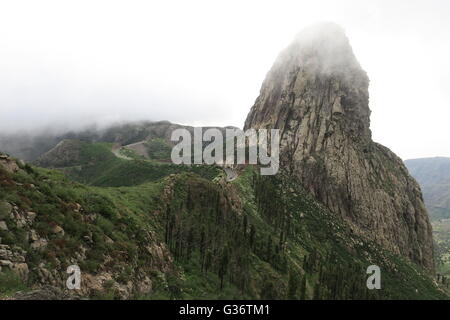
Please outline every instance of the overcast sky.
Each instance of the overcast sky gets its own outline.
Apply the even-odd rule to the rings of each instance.
[[[318,21],[334,21],[344,27],[359,61],[370,77],[370,101],[373,138],[388,147],[404,159],[434,156],[450,156],[450,1],[410,0],[298,1],[116,1],[115,0],[0,1],[0,132],[37,128],[50,125],[69,127],[95,122],[103,124],[113,121],[142,119],[163,120],[192,125],[231,125],[242,127],[247,113],[257,97],[262,81],[280,51],[288,45],[302,28]]]

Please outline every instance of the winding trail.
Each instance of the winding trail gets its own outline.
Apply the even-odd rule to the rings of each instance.
[[[117,144],[113,145],[111,150],[114,155],[118,158],[125,160],[133,160],[133,158],[131,158],[120,153],[121,149],[131,146],[134,146],[142,144],[145,141],[141,141],[136,143],[125,146],[121,146]],[[237,172],[231,168],[229,167],[222,167],[227,176],[226,180],[227,182],[231,182],[235,180],[238,176]]]
[[[123,147],[115,145],[114,144],[111,150],[113,154],[117,157],[121,159],[128,160],[132,160],[132,158],[126,156],[120,153],[120,151]]]

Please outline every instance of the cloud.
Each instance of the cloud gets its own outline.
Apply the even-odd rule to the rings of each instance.
[[[75,1],[3,1],[0,5],[0,132],[11,132],[25,129],[32,130],[45,126],[75,127],[94,122],[107,123],[118,119],[129,120],[145,119],[170,121],[196,125],[232,125],[240,127],[258,94],[261,83],[280,51],[287,46],[302,28],[317,21],[335,21],[345,29],[358,59],[371,79],[372,130],[375,138],[405,158],[439,154],[450,155],[450,137],[435,127],[445,125],[441,119],[449,118],[449,92],[440,79],[449,79],[450,69],[448,59],[450,48],[446,43],[450,26],[450,3],[446,1],[360,1],[230,1],[219,3],[207,1]],[[421,136],[429,142],[426,148],[415,143]]]

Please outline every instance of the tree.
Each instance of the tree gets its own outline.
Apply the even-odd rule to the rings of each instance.
[[[208,249],[206,254],[204,268],[205,273],[207,273],[210,267],[211,267],[212,261],[212,255],[211,250]]]
[[[206,228],[202,227],[200,235],[200,252],[201,268],[201,272],[205,271],[204,270],[205,252],[205,247],[206,243],[205,238],[205,229]]]
[[[268,260],[270,260],[272,255],[272,238],[269,234],[268,238],[266,251],[267,259]]]
[[[299,279],[295,271],[291,269],[289,273],[288,286],[287,298],[290,299],[294,300],[297,299],[297,291],[299,283]]]
[[[243,236],[244,240],[246,237],[248,224],[247,217],[245,214],[243,221]]]
[[[321,298],[321,284],[317,282],[314,288],[313,299],[314,300],[320,300]]]
[[[219,270],[220,286],[221,291],[223,288],[223,284],[224,276],[225,276],[227,272],[229,259],[228,254],[228,249],[226,246],[223,252],[222,257],[222,258],[220,262]]]
[[[300,300],[306,300],[306,275],[304,275],[301,281],[300,288]]]
[[[167,288],[169,292],[170,297],[172,300],[181,299],[183,294],[182,287],[182,283],[179,278],[175,275],[169,274],[167,277],[167,282],[168,286]]]
[[[250,230],[249,243],[251,248],[253,248],[255,239],[255,233],[256,233],[254,225],[252,223]]]
[[[192,225],[188,232],[187,243],[186,254],[187,260],[189,260],[191,256],[191,252],[194,245],[194,240],[195,236],[194,233],[194,229]]]

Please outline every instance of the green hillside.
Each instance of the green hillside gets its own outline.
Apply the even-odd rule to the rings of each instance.
[[[436,264],[438,273],[446,276],[450,276],[450,219],[441,219],[433,222],[433,235],[435,243],[435,253],[437,262]]]
[[[100,186],[128,186],[141,184],[146,182],[155,181],[171,174],[186,172],[194,172],[207,179],[213,179],[219,172],[219,168],[212,166],[186,166],[143,159],[137,155],[131,150],[125,148],[124,156],[129,158],[129,160],[117,157],[112,151],[113,144],[102,142],[96,143],[74,140],[65,140],[64,145],[45,155],[38,160],[37,164],[52,168],[56,168],[62,171],[75,181],[91,185]],[[68,158],[61,162],[62,154],[67,156],[67,149],[76,150],[74,154],[70,153]],[[162,147],[160,142],[155,142],[152,146],[159,151]],[[155,147],[155,143],[159,148]]]
[[[68,178],[60,172],[21,164],[19,172],[13,173],[0,168],[0,219],[5,221],[8,230],[0,230],[1,246],[17,259],[16,265],[27,264],[28,273],[3,268],[0,274],[0,295],[9,296],[20,290],[30,290],[44,284],[64,288],[67,266],[74,264],[80,265],[86,286],[79,294],[89,298],[192,299],[418,299],[442,299],[447,297],[420,268],[353,234],[345,223],[325,209],[294,181],[280,175],[276,177],[262,177],[250,165],[231,183],[226,183],[222,173],[211,179],[205,179],[185,166],[185,171],[161,178],[141,179],[138,184],[126,165],[136,165],[140,162],[111,158],[106,151],[109,145],[87,145],[80,157],[81,169],[76,177],[104,187],[81,184]],[[382,289],[370,291],[366,287],[366,268],[373,264],[380,266],[382,273]],[[123,186],[113,187],[118,172],[122,172]],[[210,168],[198,167],[203,176],[211,178]]]

